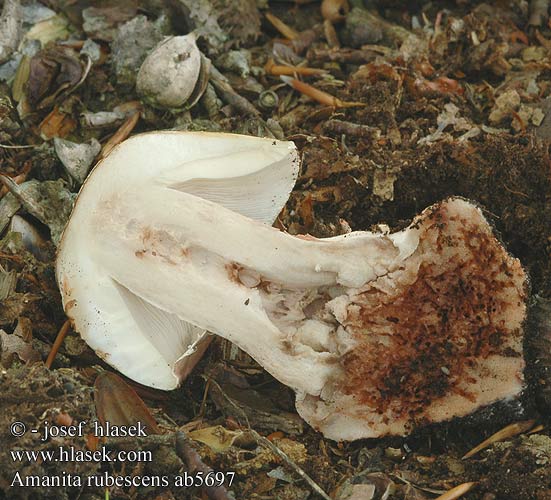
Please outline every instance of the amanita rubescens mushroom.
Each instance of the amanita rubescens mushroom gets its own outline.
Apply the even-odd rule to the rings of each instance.
[[[511,257],[494,236],[480,209],[460,198],[448,199],[425,210],[404,230],[391,234],[357,232],[326,239],[292,236],[268,226],[284,203],[296,177],[296,153],[292,143],[221,134],[151,133],[125,141],[95,168],[80,194],[60,247],[57,272],[66,311],[85,340],[109,363],[138,382],[164,389],[175,388],[188,370],[188,348],[205,329],[230,340],[252,356],[275,377],[295,390],[299,414],[331,439],[352,439],[406,433],[419,423],[438,422],[465,415],[493,402],[518,396],[523,388],[523,323],[526,312],[526,276],[518,260]]]

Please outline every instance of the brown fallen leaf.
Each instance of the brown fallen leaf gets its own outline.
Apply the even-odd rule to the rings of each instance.
[[[135,391],[120,377],[113,373],[106,371],[97,376],[94,386],[94,398],[97,414],[101,423],[105,426],[107,422],[111,425],[122,426],[136,425],[140,422],[145,426],[147,435],[154,434],[162,434],[155,419],[145,404]]]
[[[71,116],[62,111],[56,106],[42,121],[39,126],[40,135],[44,140],[48,140],[57,137],[63,138],[70,134],[76,127],[77,123]]]
[[[55,46],[39,51],[30,61],[30,72],[25,87],[25,95],[27,102],[32,110],[49,108],[58,97],[71,91],[80,81],[83,75],[83,68],[76,52],[67,47]]]
[[[42,358],[40,355],[32,346],[32,334],[28,335],[27,328],[19,328],[22,321],[26,320],[26,318],[20,318],[18,326],[14,332],[11,335],[0,329],[0,361],[3,366],[8,367],[12,364],[15,356],[25,363],[30,363],[38,361]]]

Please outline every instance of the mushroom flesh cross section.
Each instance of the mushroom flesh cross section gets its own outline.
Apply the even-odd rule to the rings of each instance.
[[[296,177],[296,152],[288,143],[244,137],[245,144],[231,146],[231,135],[165,133],[166,147],[183,148],[188,156],[151,175],[140,156],[154,143],[155,134],[146,134],[123,143],[95,169],[82,190],[61,245],[57,271],[66,311],[87,342],[107,361],[137,382],[164,389],[174,388],[189,370],[189,346],[209,331],[230,340],[257,360],[270,374],[295,390],[297,410],[305,420],[329,438],[341,440],[408,434],[416,425],[458,418],[500,400],[518,397],[524,388],[523,325],[526,315],[527,281],[522,265],[505,251],[478,207],[460,198],[450,198],[424,210],[406,229],[391,234],[355,232],[327,239],[290,235],[268,226],[286,200]],[[211,140],[210,151],[226,141],[210,158],[192,157],[203,140]],[[217,174],[211,165],[223,159],[234,164],[231,176]],[[115,167],[125,161],[136,168],[122,167],[128,178]],[[268,209],[260,201],[273,196]]]

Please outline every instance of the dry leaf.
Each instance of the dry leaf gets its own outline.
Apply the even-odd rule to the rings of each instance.
[[[104,426],[108,421],[110,425],[124,426],[136,425],[139,421],[145,426],[147,434],[160,434],[161,432],[153,416],[141,398],[137,395],[136,391],[132,388],[120,377],[114,373],[106,372],[102,372],[96,379],[94,386],[94,398],[97,414],[99,419]]]

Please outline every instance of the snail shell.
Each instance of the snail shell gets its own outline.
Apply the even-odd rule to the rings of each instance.
[[[158,44],[145,59],[138,73],[137,80],[137,91],[144,100],[155,106],[170,108],[179,108],[184,106],[194,91],[201,72],[201,54],[196,44],[195,35],[193,33],[183,36],[176,36],[167,38]]]

